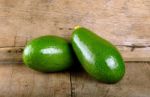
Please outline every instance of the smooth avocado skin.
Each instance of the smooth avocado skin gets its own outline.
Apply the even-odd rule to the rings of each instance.
[[[115,83],[122,79],[125,73],[125,67],[123,59],[119,52],[116,48],[116,47],[106,40],[100,37],[91,31],[83,27],[77,27],[73,32],[71,42],[72,40],[72,45],[75,52],[79,60],[86,72],[88,72],[91,76],[100,81],[106,83]]]
[[[34,39],[27,43],[27,44],[24,50],[23,55],[23,60],[25,64],[26,65],[31,68],[35,70],[36,70],[44,72],[52,72],[61,71],[67,69],[71,66],[73,62],[72,49],[70,47],[69,43],[64,39],[60,37],[54,36],[44,36]]]

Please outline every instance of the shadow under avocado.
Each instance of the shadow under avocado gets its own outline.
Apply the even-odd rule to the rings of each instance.
[[[69,45],[71,49],[73,58],[73,63],[71,67],[68,69],[73,72],[79,71],[82,71],[83,69],[75,53],[71,44],[70,42]]]

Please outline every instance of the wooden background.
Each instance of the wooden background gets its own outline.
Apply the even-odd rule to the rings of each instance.
[[[150,30],[150,0],[0,0],[0,97],[150,97]],[[22,52],[25,45],[30,39],[43,35],[55,35],[63,37],[69,40],[73,27],[79,25],[87,27],[92,30],[99,35],[105,38],[110,41],[118,47],[123,56],[126,63],[126,73],[124,78],[119,83],[111,85],[101,83],[91,78],[88,74],[84,72],[82,68],[78,70],[73,70],[57,73],[53,73],[45,74],[38,72],[32,70],[24,66],[21,59]]]

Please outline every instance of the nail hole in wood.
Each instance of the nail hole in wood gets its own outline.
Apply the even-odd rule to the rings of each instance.
[[[68,30],[73,30],[73,28],[68,28]]]
[[[59,28],[59,30],[63,30],[63,28]]]
[[[8,50],[8,53],[11,53],[11,50]]]

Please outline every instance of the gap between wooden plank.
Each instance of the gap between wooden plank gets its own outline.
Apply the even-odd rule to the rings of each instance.
[[[72,75],[70,70],[70,88],[71,94],[70,92],[71,96],[72,97],[74,97],[74,93],[72,83]]]

